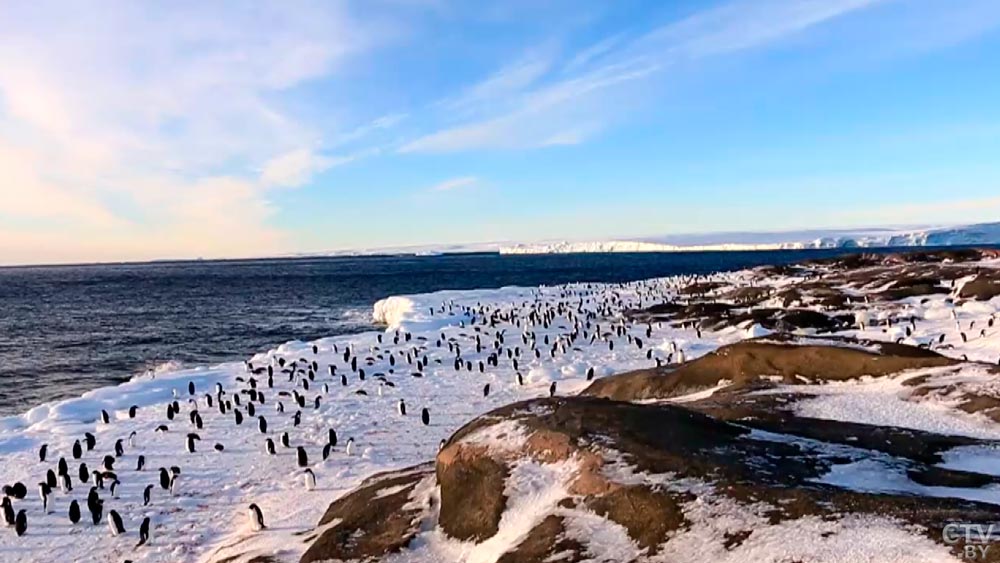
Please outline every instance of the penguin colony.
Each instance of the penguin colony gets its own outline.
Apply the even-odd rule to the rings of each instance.
[[[404,391],[431,378],[460,378],[468,383],[468,400],[490,401],[481,410],[517,399],[561,394],[556,381],[531,381],[531,370],[559,358],[573,358],[585,350],[598,349],[630,361],[630,369],[680,363],[691,357],[685,348],[697,348],[699,354],[718,346],[718,339],[700,347],[701,326],[672,327],[656,322],[632,322],[626,312],[665,302],[684,303],[683,287],[714,281],[716,276],[688,276],[619,284],[581,284],[525,291],[521,300],[501,303],[460,304],[450,300],[428,309],[428,316],[448,320],[448,328],[414,334],[401,329],[370,335],[370,343],[324,341],[291,351],[276,351],[250,359],[230,381],[202,389],[195,380],[177,383],[172,400],[164,404],[100,410],[92,414],[96,431],[38,447],[34,469],[37,500],[30,498],[23,482],[3,486],[2,510],[4,522],[18,538],[32,533],[32,519],[59,511],[65,528],[106,525],[109,543],[128,537],[129,549],[140,550],[156,543],[157,528],[170,526],[176,506],[171,500],[184,497],[211,499],[213,491],[199,491],[185,486],[185,460],[198,456],[226,456],[229,433],[243,430],[254,434],[259,456],[286,468],[289,481],[309,492],[322,485],[330,459],[349,464],[359,449],[379,443],[378,428],[354,436],[340,435],[336,427],[319,428],[344,399],[380,407],[385,425],[412,425],[411,433],[435,425],[435,412],[448,411],[449,404],[415,403]],[[981,331],[975,333],[976,319],[962,324],[956,314],[956,334],[942,334],[928,341],[930,347],[988,337],[996,316],[980,319]],[[254,498],[244,498],[243,505],[245,533],[267,532],[267,515]],[[162,438],[176,444],[176,454],[168,459],[152,459],[143,449],[144,441]],[[579,371],[581,383],[617,370],[590,364]],[[907,335],[917,332],[917,318],[897,319],[889,315],[883,325],[906,324]],[[147,410],[155,413],[155,424],[135,428],[128,423]],[[119,502],[121,488],[135,490],[137,501]],[[727,281],[751,283],[751,273],[726,277]],[[454,427],[438,430],[446,436],[466,420],[449,420]],[[370,393],[392,399],[376,403]],[[860,320],[859,331],[873,329]]]

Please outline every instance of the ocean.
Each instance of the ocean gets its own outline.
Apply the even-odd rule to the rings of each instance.
[[[117,384],[149,370],[163,370],[241,359],[284,342],[360,332],[375,328],[371,316],[373,302],[388,296],[445,290],[550,285],[579,281],[618,282],[681,274],[699,274],[833,256],[844,250],[725,252],[503,256],[496,254],[306,258],[228,261],[165,262],[126,264],[0,268],[0,415],[17,414],[43,402],[78,396],[87,390]]]

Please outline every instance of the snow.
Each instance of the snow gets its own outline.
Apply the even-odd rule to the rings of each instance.
[[[0,560],[216,562],[239,554],[269,555],[294,562],[305,548],[300,533],[312,530],[329,503],[375,474],[433,460],[440,442],[476,416],[511,402],[548,395],[550,382],[558,382],[558,395],[575,393],[586,387],[589,368],[599,377],[651,366],[681,348],[689,361],[732,342],[767,334],[754,326],[697,335],[693,329],[655,322],[648,338],[645,325],[626,325],[627,335],[581,339],[554,354],[541,343],[537,359],[520,339],[530,333],[557,341],[573,323],[561,316],[546,326],[522,317],[525,308],[579,302],[577,295],[588,295],[587,311],[614,294],[619,300],[610,316],[598,318],[603,333],[651,293],[672,299],[683,279],[660,279],[625,285],[571,284],[567,286],[443,292],[389,297],[374,304],[371,314],[386,330],[281,344],[250,359],[255,367],[275,366],[275,385],[256,414],[267,416],[272,439],[287,431],[294,446],[268,457],[253,416],[237,427],[231,417],[206,406],[205,397],[219,383],[231,394],[249,376],[242,361],[190,368],[167,364],[118,386],[94,390],[81,397],[39,405],[20,415],[0,419],[0,465],[5,483],[24,482],[30,491],[61,455],[68,460],[75,490],[68,494],[53,492],[50,514],[43,514],[36,493],[14,505],[29,510],[29,532],[23,537],[0,533]],[[949,561],[947,550],[886,520],[805,521],[772,526],[750,509],[701,498],[703,503],[690,505],[692,526],[672,541],[668,559],[675,561],[826,560]],[[928,372],[945,387],[953,384],[1000,395],[987,370],[964,369],[958,375],[948,369],[819,386],[781,386],[780,392],[805,392],[814,396],[798,402],[799,415],[880,424],[1000,440],[1000,424],[955,410],[954,399],[943,390],[914,401],[904,381]],[[427,529],[413,548],[399,555],[398,561],[440,561],[443,553],[457,561],[490,561],[517,541],[534,522],[558,509],[552,506],[576,467],[572,459],[562,465],[525,463],[515,468],[510,504],[499,535],[491,543],[475,545],[450,540],[434,529]],[[102,490],[106,512],[115,508],[125,520],[126,535],[110,538],[104,525],[70,524],[65,515],[70,499],[85,500],[89,484],[78,484],[70,447],[88,431],[97,436],[97,447],[82,458],[92,470],[117,441],[136,431],[136,441],[115,464],[122,488],[117,500]],[[997,302],[952,307],[938,294],[919,307],[924,317],[911,339],[927,343],[943,332],[951,335],[940,353],[994,363],[1000,352],[1000,326],[979,338],[978,327],[997,310]],[[636,549],[618,527],[578,511],[563,512],[570,533],[625,557]],[[493,368],[454,371],[449,345],[460,346],[462,358],[476,365],[493,350],[476,351],[475,336],[502,331],[509,343],[522,348],[517,372],[506,356]],[[278,358],[292,362],[302,358],[320,364],[298,427],[292,424],[292,398],[278,394],[302,388],[277,371]],[[1000,451],[980,448],[945,453],[945,467],[1000,467]],[[205,422],[196,454],[184,452],[184,437],[190,431],[187,383],[196,384],[195,399]],[[150,506],[141,505],[144,485],[156,483],[158,467],[181,466],[178,495],[172,496],[155,485]],[[465,438],[508,449],[524,436],[517,427],[492,426]],[[707,546],[711,538],[740,529],[755,530],[745,543],[731,552]],[[502,321],[494,328],[472,323],[480,304],[517,316],[517,322]],[[312,492],[303,487],[294,447],[305,446],[318,484]],[[896,333],[870,326],[838,334],[875,341],[894,340]],[[253,533],[243,513],[251,501],[261,506],[268,529]],[[865,466],[847,466],[828,478],[854,487]],[[150,545],[136,549],[138,523],[147,515],[153,520]],[[353,351],[368,376],[363,383],[342,359],[345,348]],[[420,378],[404,356],[416,348],[429,359]],[[953,311],[963,326],[980,321],[967,343],[955,338]],[[340,441],[327,461],[319,455],[332,427]],[[745,285],[752,272],[718,274],[712,279]],[[182,413],[167,422],[165,409],[176,392]],[[676,401],[703,399],[725,387],[725,382]],[[435,495],[433,484],[422,483],[412,502]],[[899,548],[891,560],[874,546],[879,542]],[[48,443],[48,461],[38,462],[38,447]],[[136,457],[145,455],[147,471],[135,472]],[[642,350],[628,342],[628,334],[647,342]],[[420,410],[430,409],[430,425],[421,425]],[[407,416],[396,412],[398,399],[406,399]],[[110,413],[111,424],[99,421],[101,409]],[[285,403],[285,415],[275,413],[276,401]],[[942,491],[912,489],[918,494],[937,495]],[[355,441],[351,456],[345,450],[348,437]],[[320,408],[313,408],[312,397],[322,395]],[[349,386],[342,387],[339,374],[348,374]],[[378,372],[395,386],[380,385]],[[169,424],[169,432],[154,432],[160,424]],[[789,282],[779,278],[768,282],[777,287]],[[329,376],[328,365],[337,365],[337,376]],[[214,443],[225,444],[224,452],[213,451]],[[129,418],[128,408],[137,406],[136,418]],[[802,542],[781,541],[802,536]]]
[[[640,239],[597,241],[556,241],[537,243],[522,243],[499,247],[501,254],[605,253],[612,252],[676,252],[743,251],[854,248],[983,245],[1000,244],[1000,222],[952,227],[933,227],[913,229],[883,229],[773,233],[720,233],[705,235],[678,235]]]

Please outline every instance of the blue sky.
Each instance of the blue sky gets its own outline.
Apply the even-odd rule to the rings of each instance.
[[[993,0],[795,0],[661,1],[512,0],[500,3],[447,0],[373,0],[302,2],[0,2],[0,199],[0,263],[130,260],[173,257],[237,257],[356,248],[493,241],[630,237],[683,233],[968,222],[1000,220],[1000,33],[1000,3]]]

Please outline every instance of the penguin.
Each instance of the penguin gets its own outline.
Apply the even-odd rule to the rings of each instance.
[[[110,493],[112,498],[118,498],[118,488],[120,484],[120,483],[116,478],[111,484],[110,489]]]
[[[129,436],[128,439],[128,444],[130,448],[134,448],[135,446],[135,440],[137,436],[137,435],[136,431],[132,431]]]
[[[195,385],[193,381],[189,381],[188,384],[188,392],[190,396],[194,396],[195,394]]]
[[[178,480],[179,474],[175,473],[171,475],[169,482],[169,491],[171,496],[176,496],[179,490],[179,478]]]
[[[262,531],[266,528],[261,510],[256,504],[250,504],[248,508],[248,517],[250,521],[251,528],[255,531]]]
[[[332,445],[328,443],[328,444],[324,445],[322,452],[322,456],[323,462],[327,460],[331,452],[333,447]]]
[[[137,471],[143,471],[145,467],[145,456],[140,454],[137,458],[136,472]]]
[[[116,460],[114,456],[109,455],[105,455],[103,461],[103,467],[105,471],[114,471],[114,464]]]
[[[586,380],[589,381],[593,380],[595,373],[595,371],[593,367],[589,367],[586,373]]]
[[[242,412],[238,409],[234,409],[235,424],[237,425],[241,425],[243,421],[243,416]]]
[[[85,483],[89,481],[90,476],[90,472],[88,467],[85,463],[81,463],[79,467],[79,479],[81,483]]]
[[[16,517],[10,498],[5,496],[0,502],[0,507],[2,507],[4,521],[7,526],[14,526]]]
[[[150,503],[151,493],[154,487],[153,485],[147,485],[143,492],[143,506],[146,506]]]
[[[115,445],[115,457],[121,457],[124,453],[123,440],[121,439],[117,439]]]
[[[79,440],[76,440],[72,447],[72,453],[73,459],[80,459],[82,456],[82,447]]]
[[[137,413],[137,408],[139,408],[135,405],[133,405],[129,407],[128,411],[128,415],[130,419],[134,419],[136,417]]]
[[[397,406],[398,413],[402,416],[406,416],[406,408],[405,403],[403,399],[399,399]]]
[[[220,452],[224,451],[224,445],[220,443],[216,443],[213,447],[214,447],[215,451]]]
[[[345,450],[346,455],[350,456],[352,453],[353,449],[354,441],[353,437],[349,437],[346,443]]]
[[[316,478],[314,472],[310,469],[306,468],[303,473],[304,484],[307,491],[311,491],[315,489],[316,483]]]
[[[426,426],[429,425],[430,419],[430,414],[428,408],[424,407],[422,410],[421,415],[422,424]]]
[[[88,503],[91,514],[92,520],[93,525],[98,525],[103,517],[103,501],[97,499],[92,503]]]
[[[114,510],[109,510],[108,526],[112,536],[117,536],[126,533],[121,516]]]
[[[139,541],[136,545],[136,547],[140,547],[147,543],[149,539],[150,529],[150,517],[145,517],[140,525],[139,532]]]
[[[8,487],[4,487],[4,493],[12,497],[17,500],[23,500],[27,495],[27,489],[25,485],[21,482],[17,482],[12,485]]]
[[[40,482],[38,485],[39,497],[42,502],[43,509],[43,513],[48,514],[49,512],[49,497],[51,493],[51,489],[46,482]]]
[[[297,463],[300,468],[308,467],[308,457],[305,448],[301,446],[297,446]]]
[[[102,409],[101,414],[101,419],[104,424],[109,424],[110,422],[110,417],[109,413],[105,410]]]
[[[87,451],[92,451],[96,445],[96,437],[88,431],[85,435],[85,443]]]
[[[165,490],[169,489],[170,485],[170,475],[166,469],[161,467],[159,470],[159,483],[162,489]]]
[[[27,523],[26,510],[22,509],[17,514],[15,518],[15,532],[18,537],[23,536],[27,529]]]
[[[67,493],[72,491],[72,486],[70,477],[67,472],[60,476],[60,489],[63,493]]]
[[[265,448],[266,452],[270,455],[276,455],[275,446],[273,441],[271,438],[267,438],[265,442]]]
[[[267,433],[267,422],[265,417],[262,415],[258,417],[258,428],[260,433],[265,434]]]
[[[52,469],[48,469],[46,475],[46,484],[52,489],[56,488],[58,485],[56,474]]]
[[[284,448],[290,448],[290,440],[288,432],[283,432],[280,438],[280,441]]]
[[[186,448],[189,453],[196,453],[195,443],[201,439],[199,435],[194,433],[188,433],[186,440]]]
[[[556,392],[557,383],[554,381],[550,384],[549,391],[549,395],[550,397],[554,397]]]
[[[57,467],[57,473],[60,475],[68,473],[68,465],[65,459],[61,457],[58,462]]]
[[[328,444],[333,447],[337,446],[338,438],[335,429],[330,428],[328,432]]]
[[[81,513],[78,501],[74,499],[70,502],[68,513],[68,517],[72,524],[76,524],[80,521]]]

